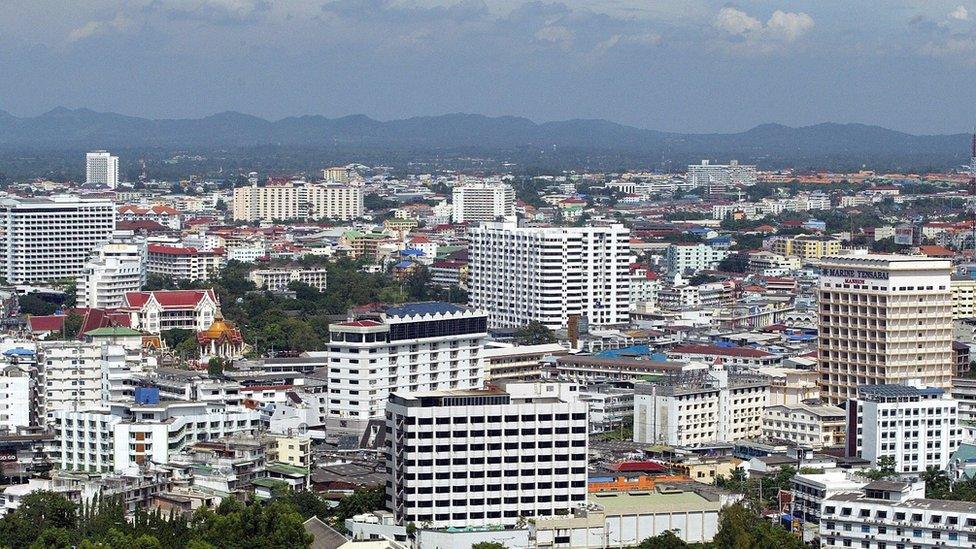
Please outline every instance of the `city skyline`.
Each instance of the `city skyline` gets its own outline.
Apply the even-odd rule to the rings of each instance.
[[[970,84],[976,59],[975,6],[962,0],[830,7],[811,2],[663,2],[649,6],[636,2],[502,2],[392,1],[267,3],[256,0],[180,0],[133,2],[94,0],[51,11],[42,3],[13,2],[0,24],[0,64],[9,76],[0,86],[0,108],[18,116],[32,116],[61,105],[156,118],[200,117],[230,109],[272,119],[309,114],[335,117],[359,113],[383,120],[455,112],[523,116],[539,122],[575,118],[598,118],[649,129],[696,132],[740,131],[764,123],[807,125],[826,121],[867,123],[914,133],[955,133],[971,129],[973,116],[967,112],[976,95]]]

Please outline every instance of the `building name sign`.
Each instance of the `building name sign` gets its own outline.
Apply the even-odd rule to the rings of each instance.
[[[882,271],[869,271],[852,269],[826,268],[824,271],[824,275],[832,277],[839,277],[855,279],[864,279],[885,280],[889,280],[889,273]]]

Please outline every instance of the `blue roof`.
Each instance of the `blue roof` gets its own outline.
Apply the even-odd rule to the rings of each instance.
[[[626,356],[645,355],[650,354],[650,347],[646,345],[636,345],[617,349],[611,349],[598,352],[595,356],[610,358],[614,358]]]
[[[399,262],[395,265],[395,268],[401,268],[399,269],[407,268],[411,267],[414,263],[408,260],[404,260]]]
[[[436,314],[438,313],[447,314],[465,311],[466,309],[457,305],[445,302],[418,302],[416,303],[407,303],[395,306],[391,306],[385,309],[387,316],[401,317],[419,315]]]
[[[879,384],[858,387],[858,391],[866,395],[874,395],[884,397],[908,397],[928,395],[940,395],[944,393],[943,388],[933,387],[918,388],[912,386],[892,384]]]
[[[414,249],[404,249],[399,253],[403,256],[423,256],[424,252],[418,249]]]
[[[32,350],[21,347],[17,347],[8,350],[3,353],[6,356],[34,356],[36,353]]]

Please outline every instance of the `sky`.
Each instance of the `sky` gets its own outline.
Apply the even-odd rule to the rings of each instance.
[[[763,0],[734,2],[703,0],[54,0],[4,0],[0,16],[0,108],[18,116],[32,116],[60,106],[159,118],[188,118],[232,110],[272,119],[309,114],[335,117],[359,113],[383,120],[458,112],[527,117],[536,121],[599,118],[644,128],[688,132],[734,132],[767,122],[799,126],[829,121],[867,123],[915,133],[969,132],[976,123],[976,0]]]

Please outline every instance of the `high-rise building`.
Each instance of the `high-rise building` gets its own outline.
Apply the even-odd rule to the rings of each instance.
[[[508,221],[514,221],[515,211],[515,191],[511,186],[501,182],[491,182],[487,181],[462,184],[453,188],[453,221],[456,223],[494,221],[503,218]]]
[[[189,246],[174,246],[153,243],[148,245],[146,265],[147,272],[165,275],[175,279],[207,281],[214,277],[225,264],[225,250],[220,248],[208,250],[203,250]]]
[[[387,469],[391,476],[387,489],[387,502],[398,524],[425,524],[435,528],[498,525],[514,526],[522,520],[570,514],[572,510],[585,504],[587,488],[587,404],[578,399],[578,385],[567,383],[509,383],[498,389],[412,393],[393,393],[386,407]]]
[[[953,374],[952,325],[952,298],[950,288],[950,261],[916,256],[868,254],[854,254],[822,258],[819,291],[819,330],[818,369],[824,398],[834,405],[855,397],[858,386],[878,384],[902,384],[915,379],[926,386],[949,388]]]
[[[362,216],[364,211],[362,187],[345,184],[330,184],[310,183],[303,181],[284,181],[282,182],[271,182],[263,186],[254,185],[239,187],[234,190],[233,216],[236,221],[269,221],[299,219],[331,219],[348,221]]]
[[[629,319],[630,270],[629,230],[623,226],[523,228],[513,223],[489,222],[470,228],[469,265],[470,304],[488,312],[490,326],[495,327],[520,327],[536,320],[554,330],[567,325],[570,316],[577,315],[584,318],[592,325],[603,326],[625,324]]]
[[[693,188],[704,187],[708,196],[716,198],[729,194],[733,186],[745,186],[754,185],[757,180],[757,170],[755,165],[741,165],[734,159],[728,165],[712,164],[707,160],[703,160],[700,164],[687,166],[687,179]]]
[[[847,454],[868,460],[876,466],[881,457],[892,457],[896,473],[923,473],[931,466],[944,471],[948,466],[950,457],[959,446],[963,431],[958,422],[958,403],[942,388],[922,387],[917,385],[877,385],[860,387],[856,398],[850,399],[847,404]]]
[[[330,325],[329,362],[329,397],[327,428],[334,431],[362,432],[371,419],[382,418],[387,398],[395,391],[410,392],[476,388],[482,386],[484,377],[482,351],[487,335],[487,319],[485,313],[442,302],[427,302],[391,306],[361,313],[348,321]]]
[[[11,198],[0,200],[0,256],[3,260],[2,275],[8,283],[20,284],[76,278],[82,274],[86,262],[96,247],[110,240],[115,228],[115,206],[110,200],[81,198],[63,195],[49,198]]]
[[[77,281],[77,302],[80,307],[97,308],[119,308],[125,303],[125,292],[141,290],[146,281],[145,245],[138,243],[112,242],[99,247],[85,265],[84,271]]]
[[[93,185],[103,185],[115,189],[118,184],[118,157],[111,155],[108,151],[100,150],[86,153],[86,184]]]

